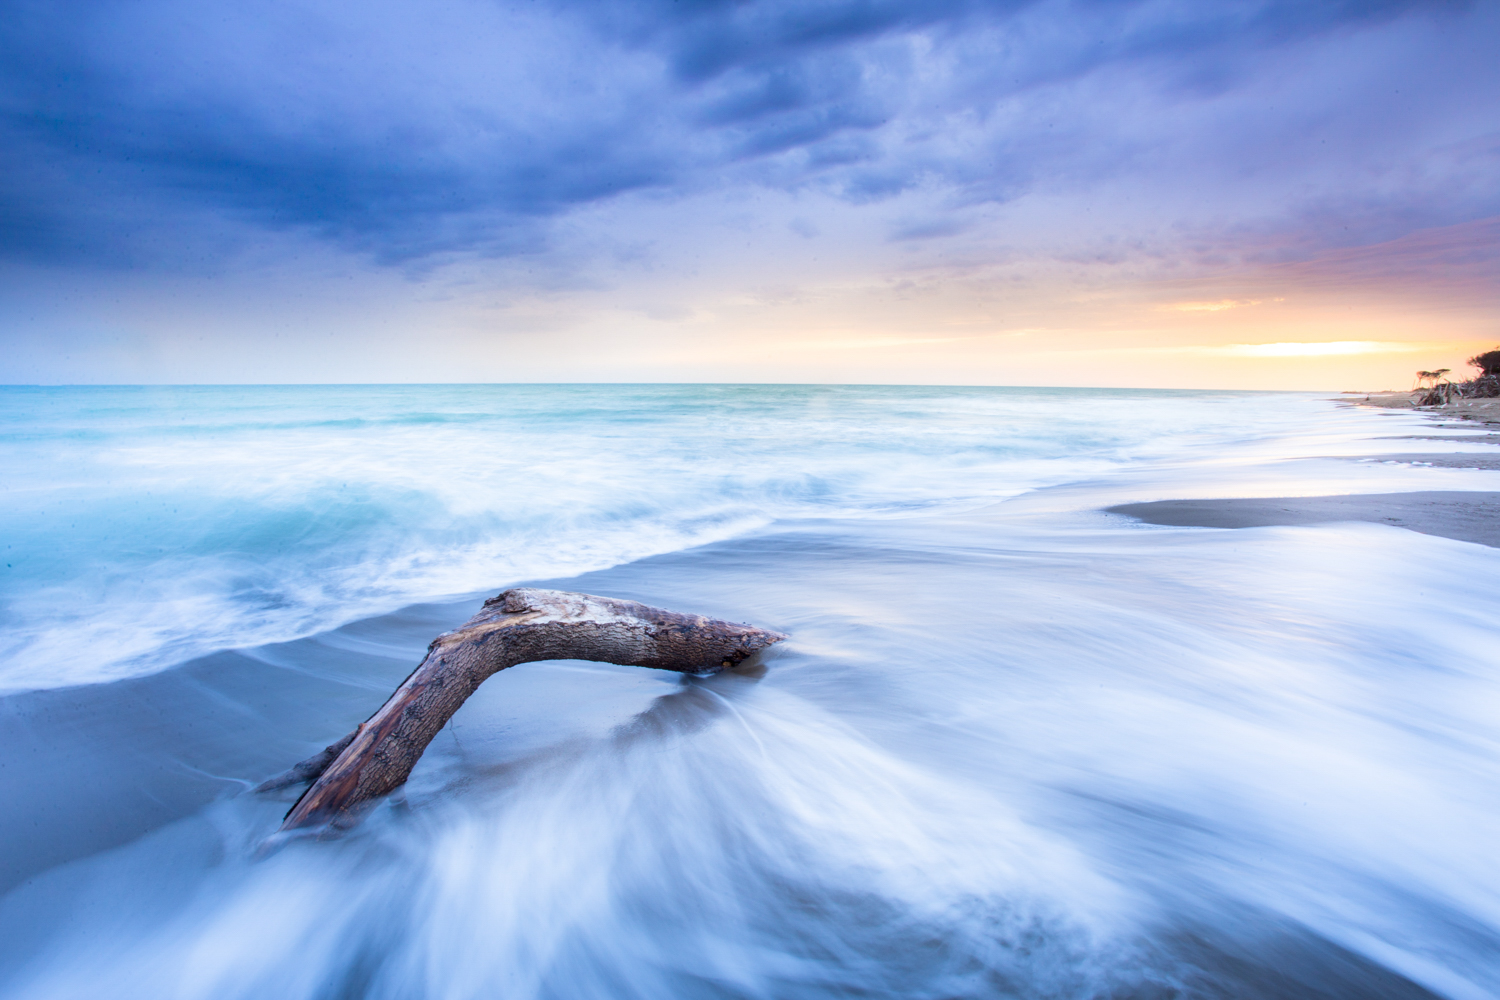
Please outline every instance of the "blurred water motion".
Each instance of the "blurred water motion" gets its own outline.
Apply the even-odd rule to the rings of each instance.
[[[891,486],[902,449],[870,447],[871,465],[819,499],[760,500],[753,531],[545,583],[753,622],[793,634],[757,667],[704,679],[580,662],[523,665],[488,681],[432,746],[408,785],[348,836],[256,853],[288,805],[243,790],[357,723],[411,667],[432,635],[469,615],[482,594],[395,611],[287,642],[223,652],[123,680],[15,694],[5,700],[8,894],[0,904],[0,997],[302,998],[659,997],[1485,997],[1500,994],[1500,749],[1494,734],[1500,553],[1477,546],[1364,523],[1224,532],[1143,527],[1091,511],[1124,496],[1348,476],[1376,491],[1409,482],[1412,469],[1276,461],[1310,447],[1351,447],[1394,423],[1298,398],[1160,395],[1139,406],[1177,437],[1080,457],[1060,485],[1004,503],[1007,457],[924,460],[922,486]],[[824,443],[814,426],[779,444],[811,470]],[[918,427],[923,397],[892,396]],[[1492,473],[1427,471],[1460,486]]]

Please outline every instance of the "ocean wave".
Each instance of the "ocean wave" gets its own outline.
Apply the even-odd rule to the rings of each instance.
[[[904,516],[975,508],[1022,492],[1156,462],[1204,460],[1236,440],[1283,436],[1308,399],[1236,393],[813,386],[380,386],[13,389],[0,392],[0,458],[8,469],[0,527],[6,540],[0,614],[5,630],[0,690],[97,682],[158,670],[209,651],[290,639],[423,599],[581,572],[720,539],[783,519]]]

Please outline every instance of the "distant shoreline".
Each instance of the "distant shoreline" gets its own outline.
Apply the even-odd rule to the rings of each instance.
[[[1397,392],[1387,391],[1361,394],[1346,394],[1337,400],[1347,405],[1366,406],[1390,409],[1408,409],[1430,414],[1436,417],[1450,417],[1477,421],[1487,424],[1500,424],[1500,398],[1460,399],[1444,405],[1434,406],[1415,406],[1415,392]]]
[[[1229,529],[1358,521],[1385,524],[1423,533],[1500,548],[1500,492],[1460,491],[1414,491],[1397,493],[1273,498],[1223,498],[1130,503],[1105,508],[1106,512],[1126,515],[1147,523],[1169,526],[1225,528]],[[1339,399],[1346,405],[1415,410],[1436,420],[1463,419],[1487,426],[1500,425],[1500,399],[1458,400],[1442,406],[1416,407],[1411,392],[1382,392]],[[1463,459],[1473,460],[1473,467],[1492,467],[1500,452],[1485,455],[1411,454],[1372,456],[1377,460],[1389,458],[1411,463],[1424,459],[1437,466],[1453,466]],[[1492,445],[1490,440],[1475,440],[1479,446]]]

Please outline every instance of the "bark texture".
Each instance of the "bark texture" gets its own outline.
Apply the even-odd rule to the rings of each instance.
[[[428,744],[463,702],[491,675],[515,664],[550,659],[583,659],[697,674],[730,666],[787,637],[779,633],[695,615],[681,614],[632,602],[575,593],[516,587],[486,601],[480,612],[460,628],[436,637],[423,661],[376,713],[348,736],[260,787],[262,791],[306,781],[314,782],[286,815],[282,831],[321,825],[347,825],[356,819],[361,806],[403,784]]]

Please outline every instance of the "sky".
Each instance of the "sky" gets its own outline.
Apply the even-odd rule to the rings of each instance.
[[[1500,339],[1500,4],[1380,0],[629,0],[322,0],[0,0],[0,383],[787,382],[1136,386],[1344,390],[1408,387],[1417,368],[1454,368]]]

